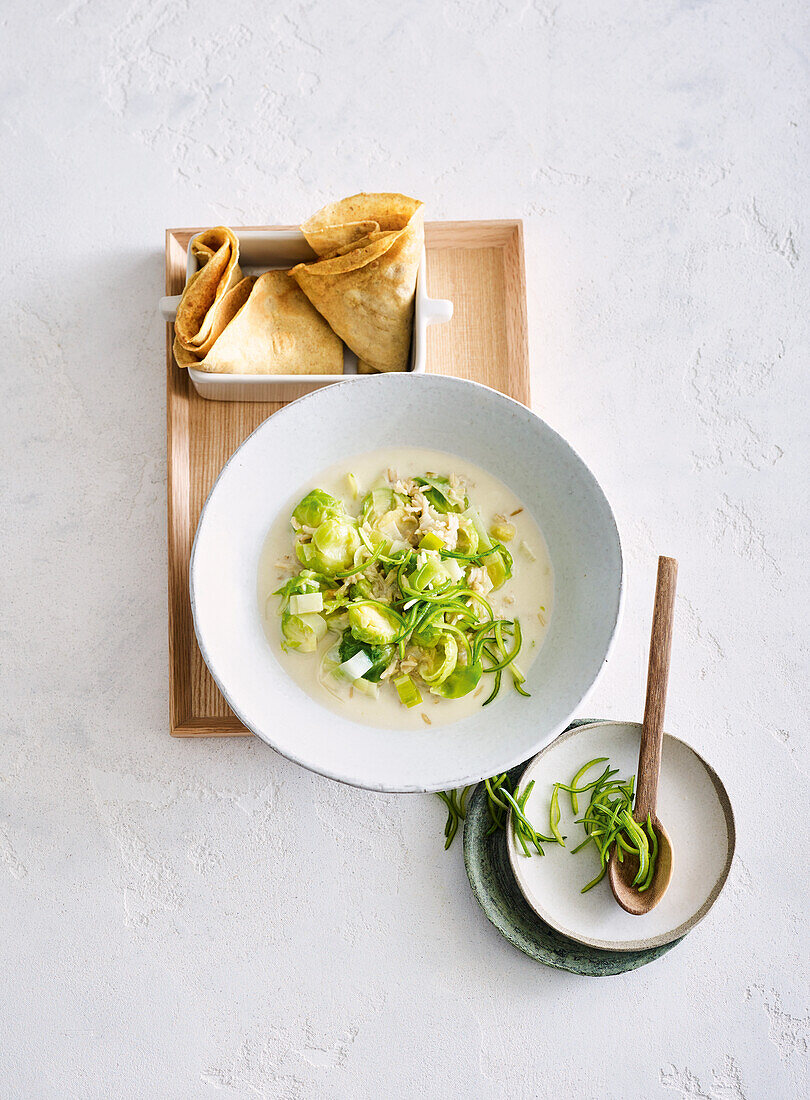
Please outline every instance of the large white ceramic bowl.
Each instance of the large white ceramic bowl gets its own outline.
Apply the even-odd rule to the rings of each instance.
[[[594,477],[567,443],[527,408],[482,385],[443,376],[386,375],[339,383],[305,396],[272,415],[239,448],[222,471],[203,510],[191,555],[190,586],[196,636],[204,659],[229,705],[246,726],[283,755],[320,774],[365,788],[401,792],[434,791],[465,785],[503,771],[533,755],[562,730],[603,669],[616,630],[622,597],[622,555],[612,510]],[[511,488],[528,508],[545,535],[555,575],[554,609],[545,644],[528,672],[529,699],[504,691],[492,705],[448,726],[409,730],[389,730],[361,725],[326,709],[309,697],[282,669],[264,635],[257,598],[257,572],[260,553],[269,528],[282,509],[288,509],[298,489],[324,469],[351,456],[387,446],[411,446],[447,451],[487,470]]]

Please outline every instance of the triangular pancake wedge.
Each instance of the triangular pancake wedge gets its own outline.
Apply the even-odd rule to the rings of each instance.
[[[399,193],[361,193],[327,204],[303,223],[300,228],[308,239],[310,233],[323,230],[327,227],[348,226],[359,223],[372,221],[377,223],[377,227],[382,230],[398,230],[404,228],[417,209],[423,205],[420,201]]]
[[[198,369],[212,373],[245,374],[341,374],[343,370],[343,345],[323,318],[313,307],[287,271],[270,271],[258,277],[246,302],[216,341],[206,357],[196,365]]]
[[[325,225],[321,227],[309,228],[309,222],[302,223],[301,229],[308,242],[318,256],[322,258],[352,247],[370,234],[379,231],[380,227],[376,221],[370,220],[349,223],[344,225]]]
[[[410,198],[404,208],[405,196],[394,196],[397,218],[380,213],[380,201],[388,196],[355,196],[333,206],[351,204],[356,200],[383,228],[393,220],[403,223],[388,232],[373,233],[357,247],[343,254],[293,268],[291,274],[312,303],[360,360],[382,372],[406,371],[411,340],[416,279],[424,244],[422,204]],[[365,202],[373,199],[377,205]]]

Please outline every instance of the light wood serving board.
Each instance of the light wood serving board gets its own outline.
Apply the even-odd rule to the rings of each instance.
[[[239,445],[258,425],[280,407],[280,403],[241,403],[206,401],[196,394],[185,372],[176,366],[172,353],[173,325],[167,325],[168,565],[168,599],[170,683],[170,733],[175,736],[217,736],[250,735],[228,707],[205,666],[195,640],[189,598],[189,556],[200,512],[218,473]],[[429,295],[454,302],[452,322],[427,328],[427,370],[481,382],[527,405],[530,399],[522,222],[518,220],[442,222],[426,223],[427,283]],[[184,287],[188,240],[200,229],[173,229],[166,232],[166,294],[177,295]]]

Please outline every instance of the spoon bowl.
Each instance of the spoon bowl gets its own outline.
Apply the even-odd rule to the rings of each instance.
[[[648,912],[658,904],[668,887],[672,876],[673,858],[673,850],[670,838],[657,816],[652,816],[651,820],[658,844],[658,849],[653,877],[649,886],[645,891],[641,892],[632,884],[638,870],[638,859],[633,855],[626,854],[621,862],[616,858],[616,848],[612,853],[609,861],[608,870],[609,881],[616,901],[627,912],[632,915],[642,915]]]

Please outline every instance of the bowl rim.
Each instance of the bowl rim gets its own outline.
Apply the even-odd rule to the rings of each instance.
[[[589,467],[568,441],[530,408],[510,397],[479,382],[448,375],[408,373],[381,374],[348,378],[305,394],[271,414],[274,422],[295,406],[313,399],[323,392],[333,392],[335,386],[363,384],[387,385],[383,379],[407,379],[410,386],[426,384],[416,378],[483,390],[490,398],[499,399],[535,417],[566,448],[575,456],[604,499],[618,556],[617,599],[613,608],[608,641],[603,658],[591,683],[569,712],[544,735],[545,743],[540,750],[533,751],[531,759],[553,743],[570,723],[576,710],[586,702],[597,685],[613,652],[625,605],[625,566],[620,534],[613,511],[601,485]],[[265,428],[271,417],[268,417],[251,432],[227,460],[214,481],[201,509],[189,557],[189,595],[195,638],[206,666],[228,706],[247,729],[280,755],[306,769],[330,779],[352,786],[381,793],[433,793],[447,788],[447,784],[425,783],[398,784],[389,782],[373,782],[329,768],[316,766],[289,749],[280,747],[274,738],[252,727],[212,665],[207,647],[198,629],[195,583],[195,565],[199,536],[210,501],[226,471],[253,437]],[[456,788],[478,783],[487,777],[472,773],[463,775],[453,781]],[[527,760],[524,750],[499,765],[501,772],[510,770]]]
[[[629,952],[650,949],[663,946],[681,938],[694,928],[710,911],[723,889],[730,873],[736,849],[736,822],[730,798],[722,780],[716,771],[694,747],[683,739],[664,732],[664,739],[680,744],[690,751],[704,768],[714,788],[723,813],[727,830],[727,846],[725,863],[707,898],[693,914],[673,929],[653,936],[620,942],[585,936],[566,927],[544,908],[537,898],[528,893],[523,879],[519,854],[512,829],[512,811],[510,808],[506,825],[509,862],[520,893],[535,913],[546,923],[563,935],[584,946],[619,952]],[[642,722],[613,719],[595,719],[577,726],[560,734],[527,761],[520,777],[519,783],[540,758],[553,748],[581,733],[597,727],[611,726],[634,727],[641,733]]]

